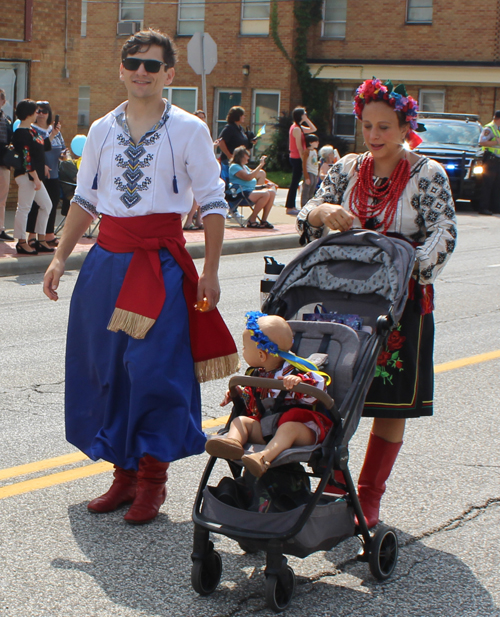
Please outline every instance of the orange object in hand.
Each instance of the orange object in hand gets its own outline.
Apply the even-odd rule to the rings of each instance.
[[[209,307],[209,303],[206,297],[201,301],[200,302],[196,302],[194,306],[195,310],[197,310],[201,312],[205,312],[207,311]]]

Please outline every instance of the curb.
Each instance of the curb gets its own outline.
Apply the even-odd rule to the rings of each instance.
[[[299,234],[286,234],[275,237],[262,237],[226,240],[223,244],[222,255],[234,255],[246,253],[299,248]],[[31,257],[24,257],[5,259],[0,259],[0,277],[12,276],[45,272],[52,260],[54,254]],[[79,270],[89,252],[71,253],[66,262],[64,270]],[[186,248],[193,259],[199,259],[205,257],[205,244],[201,242],[186,243]]]

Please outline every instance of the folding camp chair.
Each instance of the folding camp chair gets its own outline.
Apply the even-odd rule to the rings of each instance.
[[[252,213],[255,205],[248,197],[246,197],[242,189],[239,185],[232,183],[226,186],[226,191],[225,196],[229,206],[229,214],[233,220],[234,220],[242,227],[246,226],[247,219],[243,213],[243,208],[246,207],[250,208]],[[260,219],[258,216],[257,218],[260,223]]]

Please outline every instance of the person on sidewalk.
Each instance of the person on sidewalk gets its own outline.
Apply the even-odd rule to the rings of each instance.
[[[176,51],[169,37],[152,29],[134,34],[123,46],[120,78],[127,90],[128,100],[92,124],[84,149],[75,192],[57,252],[44,277],[44,292],[51,300],[58,300],[57,290],[67,257],[92,220],[101,215],[99,238],[85,260],[73,293],[69,317],[66,362],[66,438],[95,461],[101,458],[115,464],[114,480],[109,492],[87,504],[90,512],[103,513],[133,502],[124,519],[133,525],[153,521],[166,497],[167,470],[170,462],[203,452],[206,439],[201,427],[200,382],[225,376],[237,371],[238,359],[235,343],[216,308],[220,294],[218,270],[227,206],[209,131],[202,121],[162,98],[162,91],[174,80]],[[205,233],[205,264],[199,280],[193,260],[186,251],[181,221],[191,208],[194,197],[200,205]]]
[[[318,181],[318,175],[319,165],[318,156],[319,138],[314,134],[306,135],[306,150],[303,155],[303,167],[304,179],[302,184],[301,199],[301,207],[304,207],[307,203],[315,194]]]
[[[10,183],[10,168],[3,165],[2,161],[8,145],[11,143],[13,132],[11,120],[6,115],[2,108],[6,103],[6,94],[4,90],[0,88],[0,240],[12,241],[14,238],[7,234],[5,230],[5,216],[6,202],[8,195]]]
[[[378,523],[380,503],[389,477],[402,443],[406,419],[433,415],[433,343],[434,339],[433,302],[433,281],[449,259],[456,246],[457,228],[453,197],[446,173],[440,163],[404,149],[405,141],[417,127],[417,104],[402,84],[394,88],[391,82],[383,83],[375,78],[362,83],[356,91],[354,112],[361,123],[363,135],[368,151],[362,154],[348,154],[332,167],[315,196],[298,215],[297,228],[305,242],[321,237],[327,230],[346,231],[353,227],[373,230],[385,234],[396,234],[416,246],[416,261],[409,287],[409,297],[399,324],[389,337],[386,348],[380,353],[374,378],[366,398],[363,415],[375,418],[358,484],[359,497],[369,528]]]
[[[31,126],[35,121],[37,105],[34,100],[26,99],[19,102],[16,107],[16,114],[21,123],[14,133],[12,142],[14,147],[23,157],[23,169],[13,171],[15,180],[18,186],[18,201],[14,224],[14,236],[18,241],[16,247],[17,253],[23,255],[36,255],[40,253],[53,253],[55,249],[47,245],[45,238],[47,224],[52,205],[48,192],[42,181],[45,174],[45,151],[51,150],[51,143],[48,138],[44,139]],[[34,200],[40,208],[34,229],[38,236],[38,243],[36,247],[29,246],[26,236],[27,219]]]
[[[306,146],[305,135],[315,133],[317,129],[307,116],[306,110],[301,107],[296,107],[292,113],[293,123],[289,131],[289,158],[292,169],[292,179],[289,188],[286,201],[286,213],[292,216],[296,216],[298,212],[296,208],[296,197],[299,184],[302,177],[303,157],[306,150]]]
[[[483,168],[481,192],[478,213],[484,215],[491,215],[494,213],[500,213],[500,110],[497,110],[491,122],[484,127],[479,140],[479,145],[484,149],[483,160]]]

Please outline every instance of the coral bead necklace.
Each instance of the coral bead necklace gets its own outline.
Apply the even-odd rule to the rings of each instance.
[[[410,178],[410,164],[406,158],[401,158],[388,180],[377,186],[374,181],[374,162],[373,157],[370,153],[363,160],[360,166],[357,180],[350,195],[349,206],[350,212],[359,218],[362,228],[364,228],[368,219],[383,217],[375,224],[375,228],[385,234],[389,229],[394,219],[399,199]]]

